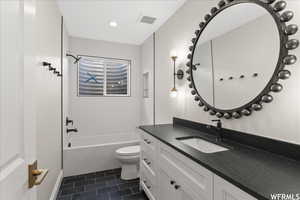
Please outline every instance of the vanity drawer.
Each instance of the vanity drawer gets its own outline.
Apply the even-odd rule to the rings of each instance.
[[[155,159],[144,151],[142,149],[141,156],[141,161],[140,159],[141,166],[143,166],[145,170],[149,171],[152,176],[155,176],[156,174],[156,166]]]
[[[141,130],[140,129],[141,137],[141,146],[144,151],[148,152],[148,154],[153,154],[149,156],[155,157],[156,152],[157,150],[157,146],[158,142],[157,139],[156,139],[147,133]]]
[[[181,185],[192,193],[196,193],[199,195],[199,199],[211,200],[213,197],[213,173],[186,157],[182,155],[166,145],[160,142],[159,153],[159,168],[163,169],[174,176],[178,180],[179,180]]]
[[[148,178],[145,174],[145,172],[142,172],[140,178],[141,178],[140,180],[140,184],[146,194],[149,199],[150,200],[156,200],[156,190],[157,190],[156,186],[153,182],[153,181]]]

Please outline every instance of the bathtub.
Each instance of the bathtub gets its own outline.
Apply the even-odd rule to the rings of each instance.
[[[80,137],[71,137],[68,142],[64,147],[63,153],[64,165],[64,176],[70,176],[111,169],[117,168],[121,166],[115,155],[115,151],[119,148],[132,145],[137,145],[139,142],[139,138],[137,133],[128,133],[124,134],[114,134],[94,136]],[[72,144],[69,148],[67,144]]]

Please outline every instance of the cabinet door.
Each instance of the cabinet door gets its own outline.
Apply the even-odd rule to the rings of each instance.
[[[159,170],[159,175],[160,173],[159,180],[159,199],[162,200],[182,200],[179,198],[178,191],[179,190],[175,190],[174,186],[175,185],[170,182],[173,181],[171,177],[169,177],[167,173],[165,171],[161,170]]]
[[[245,192],[221,178],[216,175],[214,175],[214,200],[258,200]]]

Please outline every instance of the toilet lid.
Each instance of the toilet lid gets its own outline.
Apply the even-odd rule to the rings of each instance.
[[[140,153],[140,146],[138,145],[134,146],[130,146],[121,148],[116,151],[117,154],[122,155],[136,155]]]

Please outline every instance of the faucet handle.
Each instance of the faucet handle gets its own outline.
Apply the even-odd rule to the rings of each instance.
[[[222,121],[219,119],[215,119],[211,121],[213,122],[217,122],[217,128],[221,129],[222,127]]]
[[[66,118],[66,125],[67,127],[69,123],[71,123],[73,127],[73,120],[72,120],[67,117]]]

